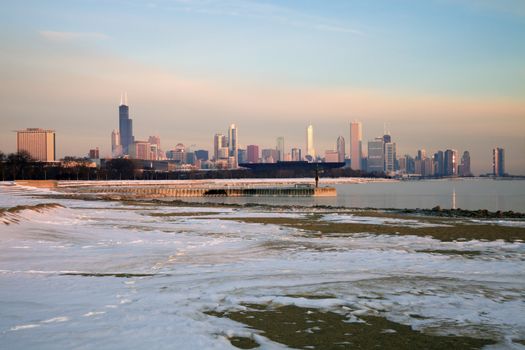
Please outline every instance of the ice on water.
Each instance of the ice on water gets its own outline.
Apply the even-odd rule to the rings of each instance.
[[[525,338],[525,244],[521,242],[481,241],[444,242],[427,237],[360,234],[347,237],[313,238],[296,229],[275,225],[249,224],[223,218],[258,217],[274,217],[276,213],[257,209],[208,208],[126,205],[114,202],[49,199],[36,196],[44,191],[12,186],[0,186],[0,208],[51,202],[64,206],[43,212],[21,211],[18,224],[0,225],[0,343],[7,348],[156,348],[193,348],[227,349],[232,347],[226,337],[234,335],[249,335],[256,332],[230,320],[206,315],[203,311],[240,309],[244,303],[270,303],[278,305],[295,305],[354,314],[356,321],[361,314],[381,314],[392,320],[436,333],[491,337],[500,341],[501,346],[511,346],[508,339]],[[325,215],[322,219],[364,222],[379,219]],[[439,250],[476,251],[479,255],[451,255],[431,253]],[[281,345],[256,335],[263,348],[286,348]],[[419,225],[417,220],[385,220],[381,224]],[[305,213],[277,213],[288,218],[301,218]],[[182,216],[154,216],[150,213],[190,213]],[[312,299],[300,296],[320,295],[326,298]],[[189,215],[200,211],[205,212],[203,216]]]

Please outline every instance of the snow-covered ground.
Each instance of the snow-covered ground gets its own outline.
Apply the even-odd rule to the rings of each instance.
[[[382,314],[391,320],[440,334],[457,334],[497,339],[501,348],[521,348],[510,339],[525,339],[525,242],[481,241],[442,242],[428,237],[362,234],[345,237],[315,237],[293,228],[222,219],[278,217],[301,220],[305,212],[273,212],[259,208],[245,209],[213,207],[208,208],[128,205],[114,202],[49,199],[31,196],[49,191],[12,186],[0,186],[0,208],[56,202],[63,206],[40,211],[24,210],[15,214],[18,223],[0,226],[0,345],[6,349],[69,349],[73,348],[98,349],[232,349],[226,336],[245,335],[256,332],[236,322],[207,315],[203,311],[239,309],[243,303],[270,303],[305,306],[335,311],[350,310],[357,318],[361,314]],[[320,220],[417,226],[417,220],[398,220],[327,214]],[[256,337],[264,348],[287,348],[262,337]],[[331,295],[321,299],[307,299],[297,295]],[[440,254],[439,251],[456,251],[460,254]]]

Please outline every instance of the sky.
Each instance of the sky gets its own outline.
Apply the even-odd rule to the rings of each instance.
[[[150,135],[160,135],[163,150],[171,149],[178,143],[211,150],[214,133],[227,133],[228,124],[237,124],[240,145],[257,144],[262,148],[275,148],[277,137],[284,136],[286,148],[305,148],[306,128],[312,122],[317,153],[335,148],[337,136],[343,136],[349,142],[349,122],[356,120],[363,122],[363,142],[382,135],[386,125],[398,147],[398,155],[415,153],[423,147],[428,153],[447,148],[470,151],[474,173],[485,173],[491,171],[491,150],[495,147],[505,147],[507,172],[525,175],[525,1],[521,0],[291,0],[269,1],[213,0],[141,0],[11,1],[3,0],[0,19],[0,148],[4,153],[16,151],[16,130],[31,127],[56,129],[58,156],[87,154],[89,148],[100,147],[102,156],[110,154],[110,134],[118,125],[118,106],[122,92],[127,91],[136,140],[145,139]]]

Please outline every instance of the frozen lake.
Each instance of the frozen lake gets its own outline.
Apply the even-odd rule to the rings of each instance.
[[[299,205],[323,205],[342,206],[352,208],[396,208],[401,209],[432,208],[438,205],[443,208],[458,208],[470,210],[486,209],[492,211],[504,211],[511,210],[525,213],[525,180],[496,180],[485,178],[459,178],[455,179],[401,181],[397,182],[376,182],[328,184],[337,188],[337,197],[331,198],[231,198],[223,198],[213,199],[217,202],[232,203],[290,204]],[[322,179],[320,183],[325,184],[332,179]],[[198,198],[193,201],[200,201]]]

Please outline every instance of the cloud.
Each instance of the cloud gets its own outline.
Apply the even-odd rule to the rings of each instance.
[[[220,16],[243,17],[263,19],[296,27],[311,29],[320,31],[344,33],[356,35],[363,35],[362,31],[344,24],[334,19],[311,15],[282,6],[255,1],[227,0],[175,0],[167,3],[161,2],[155,5],[171,10],[212,15]]]
[[[95,41],[108,39],[110,37],[105,34],[97,32],[74,32],[56,31],[42,30],[38,32],[41,37],[47,40],[51,41],[60,42],[64,42],[84,40]]]
[[[321,24],[315,26],[316,29],[324,31],[328,31],[346,33],[361,35],[364,33],[360,31],[355,29],[340,26]]]

